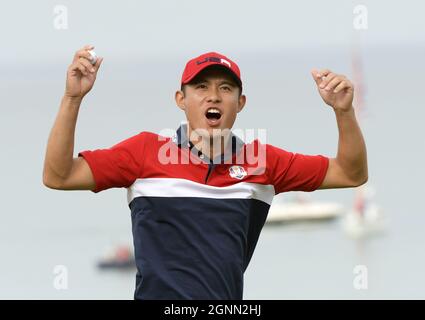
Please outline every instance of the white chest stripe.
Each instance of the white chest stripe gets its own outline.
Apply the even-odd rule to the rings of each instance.
[[[275,194],[274,185],[265,185],[253,183],[241,182],[231,186],[223,187],[218,187],[197,183],[189,180],[183,179],[157,178],[148,178],[146,179],[137,179],[128,189],[127,199],[129,204],[135,197],[192,197],[218,199],[256,199],[264,202],[270,205]]]

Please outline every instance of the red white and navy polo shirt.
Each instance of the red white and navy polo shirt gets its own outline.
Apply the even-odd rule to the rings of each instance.
[[[219,159],[210,160],[193,146],[187,137],[187,125],[181,125],[174,137],[166,137],[148,132],[142,132],[107,149],[79,152],[91,168],[96,184],[95,193],[109,188],[126,187],[128,192],[127,200],[131,211],[134,245],[137,268],[135,299],[243,299],[243,275],[250,261],[274,195],[290,191],[314,191],[321,185],[327,171],[329,159],[321,155],[306,155],[289,152],[255,140],[248,145],[231,133],[229,147]],[[245,156],[252,151],[266,153],[266,162],[260,166]],[[178,161],[171,160],[164,163],[163,158],[170,154],[177,155]]]

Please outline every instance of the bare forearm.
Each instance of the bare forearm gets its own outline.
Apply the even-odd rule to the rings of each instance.
[[[54,182],[66,178],[72,169],[74,146],[74,140],[76,123],[81,102],[81,98],[71,98],[66,96],[62,98],[60,108],[49,136],[45,158],[43,176],[44,181]]]
[[[365,182],[368,179],[367,154],[365,142],[360,128],[356,119],[354,108],[353,107],[347,111],[335,111],[338,127],[339,135],[339,139],[337,157],[338,162],[347,174],[350,177],[355,181]]]

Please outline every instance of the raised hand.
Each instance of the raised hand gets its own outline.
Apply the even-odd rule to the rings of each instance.
[[[90,53],[88,51],[93,49],[94,47],[90,45],[87,45],[76,52],[73,59],[72,64],[68,67],[67,74],[65,96],[73,98],[83,98],[91,89],[96,79],[97,73],[104,58],[98,58],[95,64],[93,66],[90,61],[91,57]]]
[[[335,74],[329,69],[319,70],[312,70],[311,73],[317,85],[319,93],[326,104],[327,104],[336,110],[345,111],[351,110],[352,106],[354,91],[354,87],[352,83],[343,75]]]

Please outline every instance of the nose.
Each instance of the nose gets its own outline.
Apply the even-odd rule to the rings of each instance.
[[[221,97],[220,95],[219,88],[215,86],[211,86],[211,87],[208,93],[207,101],[211,103],[217,103],[221,102]]]

